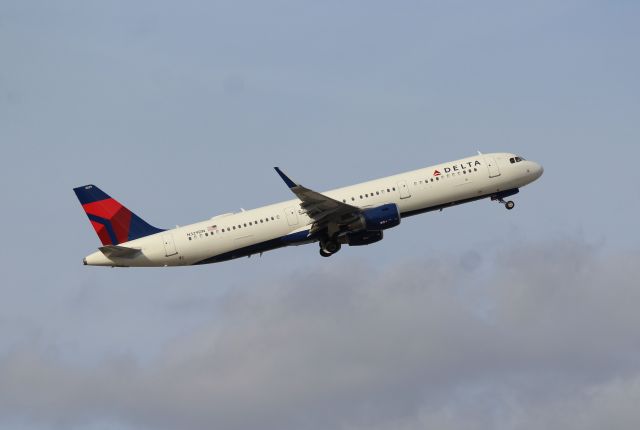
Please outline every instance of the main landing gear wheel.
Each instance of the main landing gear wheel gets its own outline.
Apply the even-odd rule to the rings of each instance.
[[[324,257],[328,257],[334,254],[340,250],[342,245],[338,242],[333,240],[326,240],[328,241],[320,242],[320,255]]]

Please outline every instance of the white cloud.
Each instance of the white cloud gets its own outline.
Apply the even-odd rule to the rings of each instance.
[[[636,408],[640,395],[640,345],[637,280],[639,276],[638,254],[607,256],[578,241],[569,241],[517,246],[470,266],[464,258],[448,256],[386,268],[333,263],[322,269],[298,270],[289,277],[240,287],[224,297],[220,316],[184,338],[170,342],[154,361],[143,365],[130,358],[106,359],[90,368],[73,365],[38,347],[23,347],[0,359],[0,417],[42,424],[83,425],[99,422],[118,422],[134,428],[315,429],[420,429],[636,428],[640,413]]]

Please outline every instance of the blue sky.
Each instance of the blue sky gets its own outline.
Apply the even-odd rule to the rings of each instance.
[[[429,290],[446,301],[442,308],[474,318],[496,318],[490,327],[507,332],[515,324],[509,307],[532,309],[541,299],[551,307],[550,321],[586,326],[597,301],[605,301],[600,320],[637,300],[633,287],[637,284],[639,180],[640,56],[639,3],[622,1],[472,1],[341,2],[283,1],[187,2],[9,1],[0,2],[0,130],[4,239],[0,310],[0,401],[15,407],[0,408],[0,426],[32,428],[157,428],[156,418],[176,404],[176,414],[163,421],[166,428],[200,427],[252,428],[230,402],[224,420],[201,409],[182,409],[177,398],[126,406],[107,394],[81,414],[82,386],[118,393],[129,388],[111,382],[110,372],[125,360],[140,390],[163,387],[154,371],[179,377],[203,357],[216,362],[242,344],[260,339],[276,363],[314,334],[314,317],[321,334],[341,340],[324,346],[329,349],[345,347],[354,357],[375,347],[365,339],[359,349],[350,344],[363,334],[359,326],[332,331],[332,317],[349,319],[332,293],[357,307],[359,296],[382,316],[379,321],[358,307],[353,321],[377,328],[391,351],[412,349],[392,339],[405,328],[455,323],[442,336],[453,336],[465,352],[470,344],[460,333],[469,321],[438,312],[432,321],[412,312],[397,325],[392,315],[413,303],[430,304]],[[168,227],[291,198],[272,167],[278,165],[306,187],[324,190],[470,155],[478,151],[512,151],[544,164],[545,176],[517,196],[515,212],[485,201],[409,219],[373,247],[346,249],[332,259],[320,259],[314,246],[280,250],[255,259],[178,270],[106,270],[82,267],[81,259],[99,244],[71,188],[94,182],[155,226]],[[507,415],[503,428],[566,427],[561,413],[506,377],[498,388],[482,381],[496,375],[473,359],[465,365],[474,378],[443,387],[467,394],[431,402],[436,393],[401,389],[435,371],[428,360],[404,376],[392,358],[371,375],[389,374],[388,380],[348,378],[351,360],[330,354],[323,361],[312,347],[313,368],[293,359],[301,375],[316,368],[345,375],[344,384],[305,392],[300,408],[309,417],[282,421],[289,411],[279,404],[247,411],[273,428],[419,428],[425,424],[467,429],[470,415],[487,428],[497,428],[491,417]],[[621,364],[638,359],[638,348],[628,347],[617,357],[605,356],[596,361],[602,371],[586,371],[555,383],[550,391],[570,407],[595,410],[611,397],[633,398],[638,368]],[[279,393],[283,404],[298,392],[277,382],[280,370],[263,363],[241,362],[227,370],[255,376],[227,382],[242,397],[243,389]],[[531,355],[510,355],[516,376],[560,374],[567,369],[553,367],[556,338],[539,332],[541,350],[550,351],[546,362]],[[28,373],[57,381],[69,402],[55,402],[55,389],[39,387],[35,377],[12,385],[1,380],[21,381],[15,362],[33,365]],[[603,332],[632,345],[636,335],[627,330],[636,320],[622,318]],[[495,401],[479,411],[467,404],[479,392],[495,393]],[[393,299],[394,286],[410,291],[394,310],[380,302]],[[620,301],[606,301],[600,288],[609,275],[617,280],[608,293]],[[582,320],[569,312],[577,296],[583,298]],[[324,312],[297,312],[297,306],[311,306],[318,298]],[[579,361],[581,348],[563,350],[563,359]],[[407,407],[392,406],[391,394],[400,391]],[[534,422],[532,411],[547,411],[548,423]],[[310,413],[319,404],[328,412],[325,418]],[[29,407],[36,390],[43,393],[37,407]],[[349,392],[343,404],[326,400]],[[65,383],[61,375],[76,375],[78,383]],[[293,329],[291,343],[278,343]],[[523,370],[516,364],[530,361],[532,367]],[[203,395],[188,388],[183,396]],[[518,319],[524,332],[533,327]],[[487,327],[488,342],[497,335]],[[515,352],[522,345],[506,342]],[[269,348],[279,344],[282,356]],[[588,397],[594,391],[610,397]]]

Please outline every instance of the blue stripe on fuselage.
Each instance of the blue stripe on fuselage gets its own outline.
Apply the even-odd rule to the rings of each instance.
[[[315,241],[317,239],[308,236],[309,230],[305,230],[263,242],[251,245],[221,254],[193,263],[196,265],[214,263],[226,261],[272,250],[291,245],[298,245]]]

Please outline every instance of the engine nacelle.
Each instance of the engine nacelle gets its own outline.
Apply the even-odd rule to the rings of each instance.
[[[359,246],[368,245],[382,240],[383,236],[383,231],[363,231],[363,232],[347,234],[346,239],[346,243],[350,246]]]
[[[393,203],[389,203],[377,207],[364,210],[361,217],[362,229],[369,231],[379,231],[394,227],[400,224],[400,213],[397,205]]]

